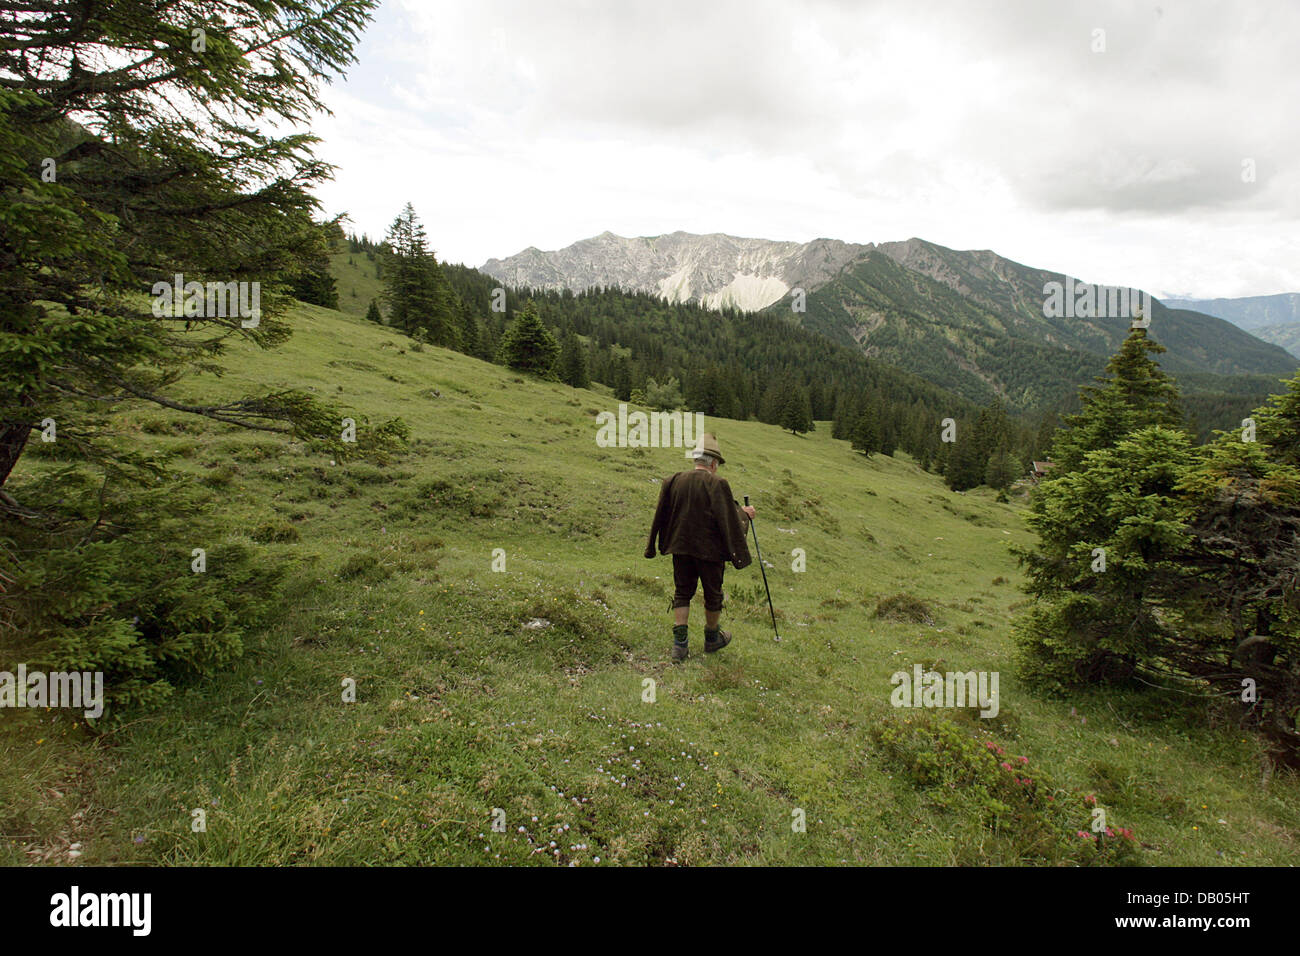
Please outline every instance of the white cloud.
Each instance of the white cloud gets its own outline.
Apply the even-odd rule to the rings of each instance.
[[[327,93],[336,115],[316,123],[324,157],[340,166],[337,181],[321,190],[329,211],[348,210],[360,229],[379,235],[406,199],[414,202],[443,258],[475,264],[531,246],[556,248],[607,229],[626,236],[681,230],[803,240],[823,236],[862,242],[921,237],[960,248],[989,248],[1030,264],[1107,282],[1208,295],[1258,294],[1300,289],[1295,226],[1300,210],[1300,126],[1291,120],[1300,85],[1289,44],[1300,23],[1300,8],[1278,4],[982,3],[718,2],[509,2],[503,0],[405,0],[382,7],[348,81]],[[1257,181],[1241,182],[1242,159],[1256,160]],[[1092,30],[1106,29],[1106,53],[1092,53]]]

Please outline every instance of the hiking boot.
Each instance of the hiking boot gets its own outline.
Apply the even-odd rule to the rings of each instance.
[[[688,657],[689,653],[688,645],[680,643],[674,642],[672,646],[672,653],[671,651],[672,660],[676,662],[684,660]]]
[[[704,646],[705,651],[710,653],[718,651],[727,645],[732,640],[732,635],[728,632],[720,630],[712,637],[706,632]]]

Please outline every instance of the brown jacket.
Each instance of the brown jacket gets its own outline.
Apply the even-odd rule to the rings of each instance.
[[[727,481],[704,469],[694,469],[673,475],[663,481],[645,553],[646,558],[655,558],[656,538],[660,554],[687,555],[710,561],[729,561],[739,570],[752,562],[746,539],[749,518],[737,506]]]

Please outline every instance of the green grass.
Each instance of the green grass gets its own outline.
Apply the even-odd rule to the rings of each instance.
[[[354,253],[344,252],[331,254],[331,269],[336,281],[339,310],[346,314],[364,317],[371,301],[377,301],[383,310],[382,298],[383,282],[376,276],[379,254],[375,253],[376,260],[369,259],[364,251]]]
[[[641,556],[660,478],[686,466],[681,450],[597,448],[595,413],[615,406],[608,394],[540,383],[440,348],[411,352],[408,338],[349,315],[303,306],[293,340],[277,353],[231,352],[226,377],[203,383],[211,391],[281,384],[309,388],[378,422],[399,415],[412,427],[412,450],[389,464],[333,463],[295,443],[207,424],[178,435],[156,408],[137,413],[140,439],[186,451],[180,462],[212,490],[227,530],[294,564],[278,623],[248,640],[244,659],[219,677],[181,687],[169,703],[96,740],[55,712],[12,712],[0,730],[3,860],[110,864],[444,863],[887,864],[1071,863],[1073,856],[1030,848],[1043,817],[994,812],[953,784],[927,785],[881,734],[928,730],[937,714],[891,708],[889,675],[919,662],[945,670],[998,670],[1002,711],[995,721],[941,713],[979,743],[996,743],[1051,778],[1060,796],[1097,795],[1114,825],[1134,829],[1138,862],[1176,865],[1297,863],[1300,788],[1292,774],[1263,775],[1257,740],[1179,696],[1099,691],[1064,701],[1041,698],[1014,660],[1009,628],[1021,578],[1007,546],[1030,540],[1019,511],[981,492],[955,494],[902,457],[865,459],[829,437],[829,424],[802,438],[756,423],[714,421],[734,492],[751,496],[784,641],[774,642],[758,569],[727,570],[725,622],[736,638],[720,655],[702,654],[702,607],[692,610],[690,660],[669,664],[670,559]],[[345,311],[363,313],[372,292],[341,296]],[[792,572],[792,548],[806,550],[807,572]],[[491,831],[493,808],[505,810],[506,833]],[[207,832],[191,831],[193,810],[206,811]],[[342,702],[344,679],[356,680],[357,702]],[[806,813],[806,833],[791,830],[793,811]],[[491,571],[495,548],[505,550],[505,572]],[[655,703],[642,700],[647,679],[655,681]]]

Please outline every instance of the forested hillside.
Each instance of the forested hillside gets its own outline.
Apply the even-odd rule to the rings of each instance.
[[[531,307],[559,343],[567,343],[581,369],[572,385],[593,381],[607,385],[621,401],[662,395],[663,407],[685,407],[713,418],[748,419],[783,425],[791,401],[808,408],[797,430],[808,431],[813,421],[839,418],[846,402],[869,409],[891,451],[896,446],[929,463],[941,457],[940,423],[947,418],[974,423],[979,407],[912,374],[901,372],[775,314],[716,310],[685,303],[669,303],[654,295],[606,289],[581,292],[509,289],[477,269],[426,262],[444,278],[455,295],[442,306],[435,302],[419,315],[429,323],[444,309],[455,315],[450,324],[475,330],[455,347],[481,358],[498,359],[500,341],[520,310]],[[382,302],[384,285],[379,275],[392,276],[401,264],[386,244],[349,236],[347,252],[333,256],[346,309],[366,315],[371,301]],[[1022,460],[1033,454],[1033,433],[1027,423],[1012,423],[1016,452]],[[391,317],[380,307],[381,321]]]
[[[1065,277],[1025,267],[988,253],[964,253],[913,240],[888,254],[883,246],[846,267],[834,280],[809,293],[803,324],[837,342],[856,345],[875,359],[915,373],[982,405],[999,396],[1013,409],[1038,413],[1071,408],[1077,388],[1099,373],[1132,324],[1128,317],[1044,316],[1044,284]],[[1189,403],[1204,429],[1228,427],[1271,393],[1279,380],[1294,373],[1297,363],[1292,357],[1221,320],[1197,312],[1169,309],[1153,298],[1150,330],[1168,349],[1164,366],[1186,386]],[[773,315],[791,315],[790,300],[768,308]]]
[[[668,302],[653,294],[600,288],[582,292],[507,288],[478,270],[425,258],[422,268],[437,273],[431,283],[430,304],[418,313],[423,341],[453,343],[431,326],[459,329],[454,348],[499,363],[499,341],[521,308],[533,309],[565,355],[556,368],[557,377],[574,385],[603,382],[621,399],[700,411],[711,417],[757,420],[805,431],[817,420],[834,420],[836,437],[848,438],[864,453],[905,450],[924,465],[948,475],[951,447],[941,440],[942,423],[950,417],[964,428],[982,429],[980,440],[959,450],[963,457],[980,448],[978,461],[963,461],[949,483],[963,488],[988,482],[992,464],[998,487],[1026,475],[1030,459],[1046,457],[1050,429],[1065,415],[1077,410],[1077,390],[1104,370],[1103,356],[1035,344],[1014,330],[1023,318],[1004,323],[976,300],[874,251],[807,299],[806,314],[784,306],[753,313]],[[1203,441],[1216,429],[1232,428],[1278,386],[1279,379],[1270,375],[1228,376],[1188,370],[1180,375],[1190,432]],[[403,266],[388,242],[350,235],[346,253],[333,256],[346,309],[385,323],[386,281]],[[855,312],[833,298],[847,291],[874,310],[867,324],[849,328],[851,344],[841,342]],[[921,313],[897,311],[894,301],[915,301],[922,292],[927,303]],[[1100,349],[1113,330],[1106,326],[1087,341]],[[1005,382],[1018,382],[1018,403],[1003,393]],[[996,436],[979,424],[992,411]],[[934,380],[952,383],[953,391],[933,385]],[[901,371],[894,362],[919,370],[919,374]]]

